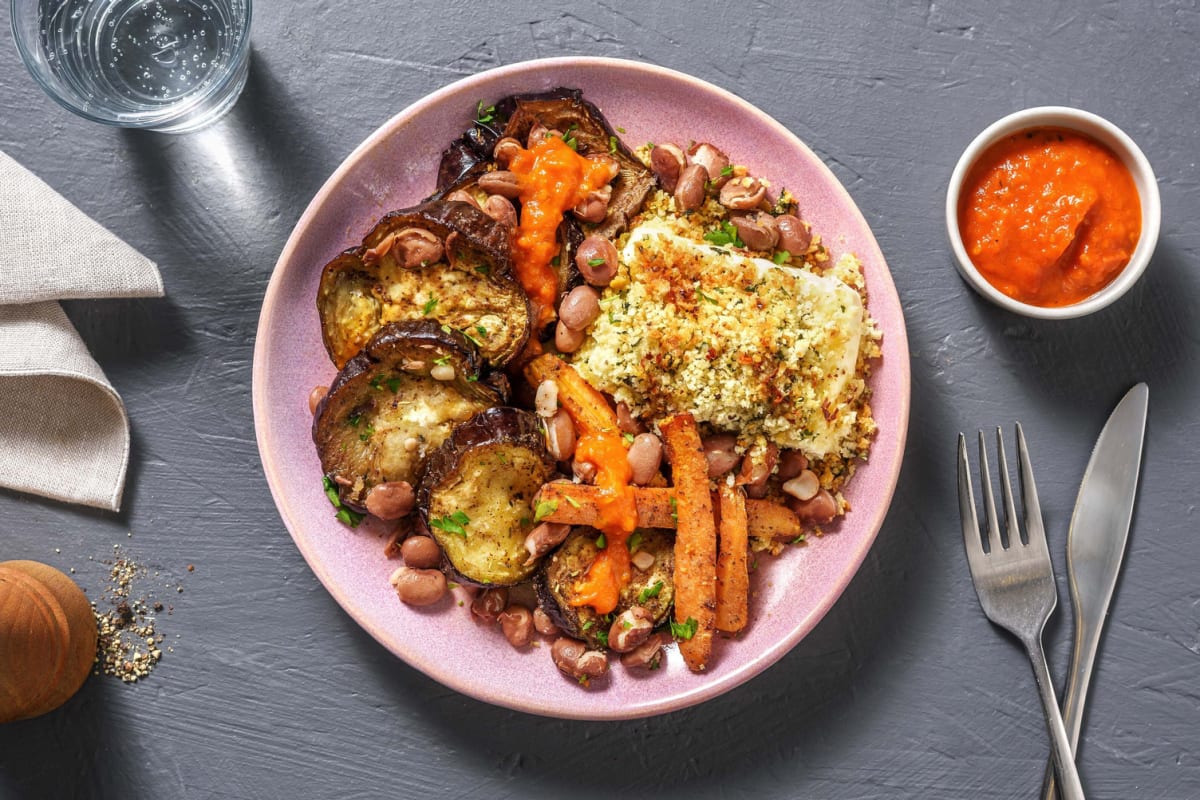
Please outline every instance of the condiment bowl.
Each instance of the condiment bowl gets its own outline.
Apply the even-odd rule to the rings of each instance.
[[[1149,263],[1157,242],[1161,220],[1160,196],[1153,169],[1137,144],[1116,125],[1097,115],[1070,107],[1048,106],[1027,109],[1005,116],[988,127],[974,139],[962,154],[952,174],[947,193],[945,211],[948,236],[960,273],[979,294],[1002,308],[1024,316],[1047,319],[1064,319],[1084,316],[1110,305],[1124,294],[1140,277]],[[975,266],[965,248],[959,226],[960,197],[970,169],[991,146],[1016,132],[1046,127],[1061,128],[1076,131],[1090,137],[1111,149],[1129,171],[1139,195],[1142,221],[1140,238],[1127,264],[1112,282],[1085,299],[1070,305],[1055,307],[1037,306],[1014,299],[993,286]]]

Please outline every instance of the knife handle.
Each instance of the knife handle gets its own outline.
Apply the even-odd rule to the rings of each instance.
[[[1063,720],[1072,753],[1077,753],[1083,713],[1091,676],[1101,636],[1103,620],[1085,619],[1077,595],[1073,592],[1074,618],[1077,626],[1068,681],[1063,701]],[[1055,800],[1057,793],[1053,760],[1048,760],[1042,786],[1042,800]]]

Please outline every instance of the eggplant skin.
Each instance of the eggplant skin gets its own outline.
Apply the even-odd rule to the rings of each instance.
[[[390,323],[382,327],[358,355],[351,359],[339,373],[314,414],[313,437],[324,474],[334,482],[344,505],[363,512],[367,492],[378,483],[403,480],[417,486],[426,458],[449,437],[454,425],[489,407],[506,402],[510,393],[507,380],[501,373],[488,373],[476,347],[460,333],[446,330],[433,320]],[[437,380],[429,374],[438,365],[454,367],[453,380]]]
[[[534,581],[539,605],[564,634],[586,641],[594,647],[606,646],[596,633],[607,634],[612,618],[637,604],[649,610],[656,628],[664,623],[673,605],[674,537],[670,532],[656,529],[642,529],[639,548],[655,555],[654,563],[644,572],[631,564],[631,580],[621,591],[616,609],[609,615],[599,615],[591,606],[573,606],[574,584],[585,575],[599,552],[596,541],[600,531],[582,526],[574,529],[565,541],[545,560]],[[639,597],[644,590],[652,589],[659,580],[662,585],[655,597],[639,601]]]
[[[360,247],[340,253],[325,266],[318,289],[317,304],[325,346],[335,366],[343,367],[384,324],[405,320],[433,319],[472,338],[490,364],[504,365],[522,350],[530,333],[531,315],[528,299],[513,275],[511,257],[511,230],[468,203],[438,200],[386,214],[367,235]],[[367,252],[384,242],[390,234],[412,227],[429,230],[447,243],[447,256],[436,263],[407,269],[397,261],[395,249],[373,258]]]
[[[534,526],[532,500],[543,485],[554,477],[557,466],[546,448],[538,420],[531,412],[509,407],[497,407],[483,411],[457,426],[441,448],[429,458],[416,500],[423,523],[441,547],[449,569],[467,583],[482,586],[511,586],[526,579],[538,568],[538,563],[526,565],[525,539]]]

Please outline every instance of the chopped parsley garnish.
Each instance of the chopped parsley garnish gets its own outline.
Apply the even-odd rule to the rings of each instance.
[[[573,507],[577,509],[581,507],[581,505],[579,502],[569,495],[566,495],[565,498],[569,504]]]
[[[467,382],[477,382],[479,378],[478,377],[477,375],[472,374],[467,377]]]
[[[733,173],[733,169],[732,165],[726,165],[720,172],[721,177],[730,177]]]
[[[609,153],[614,155],[617,151],[618,147],[618,142],[616,136],[609,136]]]
[[[335,484],[328,476],[324,476],[323,482],[324,491],[331,504],[336,508],[341,507],[341,501]]]
[[[324,492],[331,505],[336,509],[335,519],[352,528],[357,527],[364,515],[344,506],[341,500],[335,482],[326,475],[323,479]]]
[[[572,131],[577,128],[576,124],[572,123],[563,134],[562,138],[565,144],[573,150],[577,150],[577,138],[571,135]]]
[[[788,261],[790,257],[790,253],[785,250],[780,250],[774,254],[773,259],[774,263],[778,264],[782,264]]]
[[[595,633],[595,637],[600,644],[606,647],[609,645],[609,635],[607,631],[599,630]]]
[[[385,382],[390,391],[394,394],[397,393],[402,381],[399,377],[394,377],[386,380]]]
[[[627,544],[627,548],[630,553],[631,554],[635,553],[639,547],[643,539],[643,534],[639,531],[635,531],[628,540]]]
[[[622,134],[626,133],[626,129],[624,127],[618,126],[616,129],[618,133],[622,133]]]
[[[470,333],[467,329],[463,329],[462,332],[464,336],[478,347],[482,347],[482,342]]]
[[[555,255],[551,260],[551,265],[555,267],[560,266],[561,262],[561,255]]]
[[[440,326],[441,331],[448,334],[452,332],[452,328],[448,325],[444,324]]]
[[[601,550],[606,549],[607,544],[607,540],[605,534],[601,533],[595,540],[596,547]]]
[[[350,415],[347,419],[348,424],[352,427],[356,427],[361,423],[362,415],[359,411]]]
[[[478,334],[483,338],[487,338],[489,334],[486,328],[482,325],[476,325],[475,329]]]
[[[490,267],[486,264],[482,264],[475,267],[476,272],[486,276],[490,273]]]
[[[540,522],[555,512],[558,507],[557,501],[552,500],[548,501],[539,501],[535,508],[534,522]]]
[[[591,629],[595,624],[595,620],[590,619],[584,623],[581,627],[581,631],[585,632]]]
[[[605,259],[601,257],[590,259],[587,262],[588,265],[594,267],[602,266],[605,262]]]
[[[460,510],[458,510],[449,515],[443,517],[430,520],[430,526],[448,533],[460,536],[465,539],[467,535],[466,527],[470,522],[469,516]]]
[[[439,301],[436,297],[431,294],[423,306],[423,315],[429,315],[436,307]]]
[[[704,239],[712,244],[720,246],[725,245],[732,245],[736,247],[744,247],[744,242],[739,238],[737,229],[732,222],[724,221],[719,227],[711,231],[706,232],[703,236]]]
[[[719,305],[718,301],[707,295],[701,290],[697,288],[697,295],[703,300],[709,303],[715,305]]]
[[[376,374],[372,379],[369,384],[372,389],[378,390],[382,390],[382,384],[383,378],[382,374]]]
[[[671,509],[671,516],[673,520],[678,520],[677,501],[676,496],[671,496],[669,501]]]
[[[642,589],[638,596],[638,602],[643,603],[651,599],[658,597],[664,585],[663,580],[658,580],[653,585]]]
[[[801,543],[805,541],[806,535],[802,532],[788,543],[793,545]]]
[[[670,623],[670,630],[673,637],[678,640],[684,641],[692,639],[696,632],[698,627],[698,623],[693,617],[688,617],[684,623],[678,623],[673,620]]]
[[[626,630],[632,628],[632,623],[628,620],[622,620],[622,628]]]
[[[366,441],[374,434],[375,430],[372,425],[368,424],[363,431],[359,433],[359,437],[360,441]]]
[[[632,444],[635,440],[635,435],[627,432],[622,434],[623,440],[628,444]]]
[[[476,121],[483,124],[489,123],[495,120],[495,105],[484,107],[484,101],[480,100],[477,105]]]
[[[447,355],[434,359],[433,363],[440,366],[449,364],[451,356]]]

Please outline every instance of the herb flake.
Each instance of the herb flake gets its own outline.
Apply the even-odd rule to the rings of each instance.
[[[466,527],[470,522],[468,515],[459,509],[451,514],[440,518],[431,519],[429,523],[431,527],[451,534],[460,536],[465,539],[467,535]]]
[[[477,104],[476,122],[483,124],[489,123],[495,121],[495,106],[492,105],[485,108],[483,100],[479,100]]]
[[[557,501],[552,500],[548,501],[539,501],[535,508],[534,523],[540,522],[557,511],[558,505]]]
[[[664,585],[663,580],[658,580],[651,586],[643,588],[638,595],[638,603],[644,603],[650,599],[657,598],[661,592]]]
[[[335,509],[335,519],[352,528],[356,528],[365,516],[345,506],[342,502],[336,485],[330,477],[324,476],[322,480],[324,492],[328,500]]]
[[[694,618],[688,617],[684,623],[678,623],[672,619],[670,623],[670,630],[673,637],[678,640],[685,641],[692,639],[697,631],[698,623]]]

